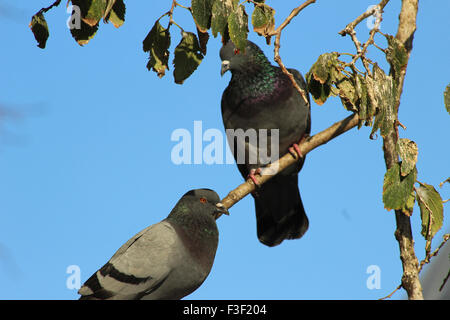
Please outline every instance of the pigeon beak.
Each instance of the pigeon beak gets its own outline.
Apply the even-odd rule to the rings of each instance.
[[[229,215],[229,213],[227,209],[223,204],[219,202],[219,203],[216,204],[216,209],[214,213],[215,213],[216,217],[216,219],[222,214]]]
[[[223,76],[225,72],[226,73],[230,68],[230,61],[226,60],[224,60],[223,62],[222,60],[221,69],[221,76]]]

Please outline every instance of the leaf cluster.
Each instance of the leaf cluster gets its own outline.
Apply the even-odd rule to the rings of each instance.
[[[125,18],[125,13],[126,9],[123,0],[68,0],[67,5],[72,2],[72,12],[68,24],[72,37],[76,40],[78,44],[82,46],[88,43],[94,37],[98,30],[100,21],[103,19],[104,23],[110,22],[117,28],[123,25]],[[44,14],[52,8],[59,5],[62,0],[58,0],[47,8],[43,8],[34,15],[31,20],[30,27],[38,43],[38,47],[44,49],[49,36],[49,29]]]
[[[262,1],[245,1],[241,4],[236,0],[191,0],[191,7],[183,7],[189,10],[192,15],[197,32],[188,32],[175,23],[173,16],[175,7],[182,7],[175,0],[171,10],[157,20],[144,41],[143,45],[144,51],[149,53],[148,69],[154,71],[160,77],[165,76],[165,71],[169,69],[170,29],[171,25],[175,24],[181,29],[182,39],[175,49],[173,62],[174,68],[173,72],[175,83],[182,84],[197,68],[206,54],[210,31],[214,38],[221,34],[222,44],[230,40],[242,51],[245,51],[246,43],[249,30],[248,25],[249,16],[244,5],[247,2],[255,4],[251,19],[254,31],[270,41],[270,33],[274,30],[275,22],[274,18],[275,10]],[[167,15],[171,18],[166,28],[161,25],[160,19]]]

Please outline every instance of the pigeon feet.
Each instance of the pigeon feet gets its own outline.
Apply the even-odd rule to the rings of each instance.
[[[304,157],[299,147],[299,144],[294,143],[289,149],[288,148],[290,154],[296,159],[298,158],[302,158]],[[304,134],[301,139],[300,144],[305,140],[306,140],[307,136],[308,135]]]
[[[246,177],[249,178],[252,180],[256,187],[260,187],[260,185],[258,181],[256,179],[255,175],[260,175],[262,171],[261,168],[257,168],[259,169],[251,169],[249,175]]]
[[[303,158],[303,154],[301,152],[298,144],[294,143],[289,149],[289,152],[296,160],[299,156],[299,158]]]

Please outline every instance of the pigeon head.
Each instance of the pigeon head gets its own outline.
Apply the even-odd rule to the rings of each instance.
[[[180,201],[189,205],[191,212],[204,213],[215,217],[219,214],[229,214],[227,208],[220,202],[220,198],[216,192],[210,189],[195,189],[191,190],[184,194]]]
[[[264,54],[264,52],[254,43],[248,40],[247,41],[247,45],[245,51],[238,50],[231,40],[226,43],[220,50],[220,57],[222,61],[221,72],[221,76],[229,70],[233,73],[254,73],[262,70],[266,66],[270,66],[270,63]]]

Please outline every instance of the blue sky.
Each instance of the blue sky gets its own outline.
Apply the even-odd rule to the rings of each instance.
[[[140,230],[165,218],[182,194],[193,188],[205,187],[215,189],[222,198],[243,181],[235,165],[176,165],[171,160],[171,150],[177,144],[169,138],[174,130],[183,128],[193,133],[194,121],[202,121],[203,129],[223,129],[220,112],[220,99],[231,75],[220,76],[219,39],[210,38],[207,55],[195,73],[181,86],[174,83],[171,69],[162,80],[145,68],[148,55],[142,51],[142,41],[158,17],[170,8],[170,1],[127,1],[126,23],[119,29],[102,24],[95,38],[86,47],[80,47],[72,38],[66,26],[67,15],[64,3],[47,13],[50,35],[46,50],[39,49],[28,26],[31,16],[52,1],[0,1],[0,37],[3,41],[0,53],[0,104],[7,112],[0,122],[0,299],[76,299],[78,295],[66,286],[68,265],[79,265],[82,282],[106,262],[123,243]],[[369,140],[370,128],[363,127],[359,131],[355,129],[308,154],[298,182],[311,227],[302,239],[284,242],[276,248],[265,247],[257,241],[253,199],[249,196],[233,207],[230,216],[218,219],[220,239],[214,266],[207,281],[187,299],[375,299],[387,295],[400,283],[402,271],[397,242],[394,237],[395,223],[394,213],[384,210],[381,198],[383,176],[385,172],[381,139]],[[417,30],[400,107],[400,121],[408,128],[399,135],[415,141],[419,146],[418,180],[437,186],[449,176],[450,150],[447,145],[450,117],[443,105],[443,92],[448,82],[450,42],[448,38],[450,2],[441,0],[420,2]],[[283,33],[281,55],[285,64],[306,73],[322,52],[354,52],[353,42],[337,33],[375,1],[318,1],[296,17]],[[321,106],[312,104],[312,134],[316,133],[349,115],[336,97]],[[391,1],[386,8],[381,28],[384,33],[395,34],[401,1]],[[411,220],[419,259],[424,257],[424,242],[420,234],[420,215],[417,205]],[[378,266],[381,274],[381,289],[368,290],[366,269],[372,265]],[[275,7],[277,24],[285,18],[298,1],[269,2]],[[191,19],[181,8],[176,10],[175,21],[189,31],[194,31]],[[249,38],[259,44],[272,60],[273,48],[266,45],[264,40],[251,32]],[[371,49],[370,54],[387,71],[387,63],[376,49]],[[172,52],[180,38],[178,28],[172,26]],[[368,30],[364,23],[357,29],[360,40],[367,39]],[[448,185],[439,190],[445,199],[450,195]],[[376,43],[385,48],[385,41],[377,36]],[[436,235],[435,246],[439,243],[444,231]],[[449,220],[445,217],[443,229],[449,229]],[[404,298],[398,292],[393,299]]]

